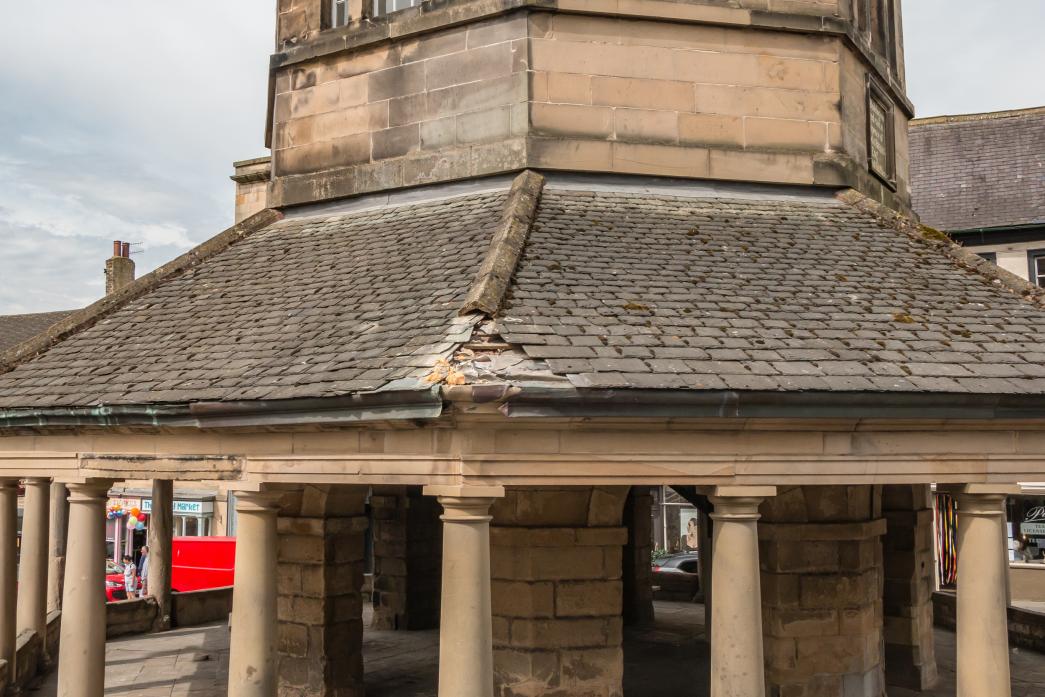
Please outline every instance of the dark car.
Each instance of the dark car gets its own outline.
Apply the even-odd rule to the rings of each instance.
[[[702,599],[702,593],[700,585],[699,560],[698,553],[677,553],[653,561],[652,568],[654,597],[659,600],[694,601]]]

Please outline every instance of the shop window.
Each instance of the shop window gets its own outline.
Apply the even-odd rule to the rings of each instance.
[[[1045,249],[1037,249],[1028,251],[1029,273],[1029,280],[1037,286],[1045,287]]]
[[[1011,499],[1010,509],[1012,520],[1012,525],[1011,529],[1014,540],[1014,560],[1018,562],[1027,563],[1045,564],[1045,497],[1039,496],[1018,496]]]

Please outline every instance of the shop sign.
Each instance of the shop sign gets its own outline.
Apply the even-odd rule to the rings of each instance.
[[[1025,522],[1037,522],[1039,521],[1045,523],[1045,506],[1039,506],[1028,510],[1024,518]]]
[[[213,513],[213,502],[189,501],[181,501],[175,500],[173,506],[174,515],[193,516],[204,515]],[[141,505],[141,510],[146,513],[151,513],[152,503],[152,499],[143,499]]]
[[[1045,537],[1045,522],[1037,523],[1034,522],[1030,523],[1021,523],[1020,529],[1022,534],[1033,537]]]
[[[129,511],[133,508],[141,508],[145,510],[141,499],[133,498],[108,498],[107,509],[119,507],[125,511]]]

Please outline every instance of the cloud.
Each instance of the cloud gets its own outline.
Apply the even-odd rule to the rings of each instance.
[[[140,273],[147,272],[232,224],[235,189],[229,179],[232,161],[262,155],[268,60],[274,32],[275,3],[252,0],[183,0],[175,6],[131,0],[108,0],[103,3],[57,0],[46,3],[18,3],[5,10],[5,22],[20,29],[5,37],[13,55],[33,55],[33,61],[0,61],[0,134],[0,283],[0,314],[65,309],[90,303],[103,292],[102,270],[114,239],[140,243],[135,259]]]
[[[979,0],[904,0],[903,11],[908,90],[919,116],[983,112],[1045,105],[1045,81],[1038,77],[1045,66],[1045,43],[1041,39],[1041,30],[1045,25],[1045,4],[1039,0],[1009,0],[1005,2],[983,2]]]

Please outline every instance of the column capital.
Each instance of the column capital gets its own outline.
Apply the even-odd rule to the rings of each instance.
[[[937,492],[957,496],[962,495],[985,496],[1001,496],[1003,497],[1020,494],[1021,490],[1019,484],[977,483],[970,484],[947,484],[937,486]]]
[[[42,477],[35,476],[31,477],[27,477],[22,480],[25,486],[49,486],[52,480],[48,477]]]
[[[423,487],[423,494],[427,496],[454,498],[488,498],[493,499],[505,497],[505,490],[503,486],[476,485],[428,485]]]
[[[714,520],[758,520],[760,516],[758,508],[765,498],[776,496],[776,488],[771,486],[718,486],[709,488],[708,494],[709,500],[714,505],[714,510],[709,516]]]
[[[0,491],[7,490],[12,490],[17,491],[19,484],[19,480],[16,478],[11,478],[5,477],[0,479]]]
[[[445,511],[440,520],[450,523],[471,523],[486,524],[492,519],[488,511],[495,500],[504,496],[504,488],[500,486],[426,486],[423,490],[424,495],[435,496]]]
[[[90,480],[85,482],[69,483],[66,485],[69,492],[69,502],[72,503],[106,501],[108,498],[108,493],[116,480]]]
[[[235,507],[237,512],[277,512],[283,495],[282,492],[242,490],[231,490],[235,497],[236,503]]]

